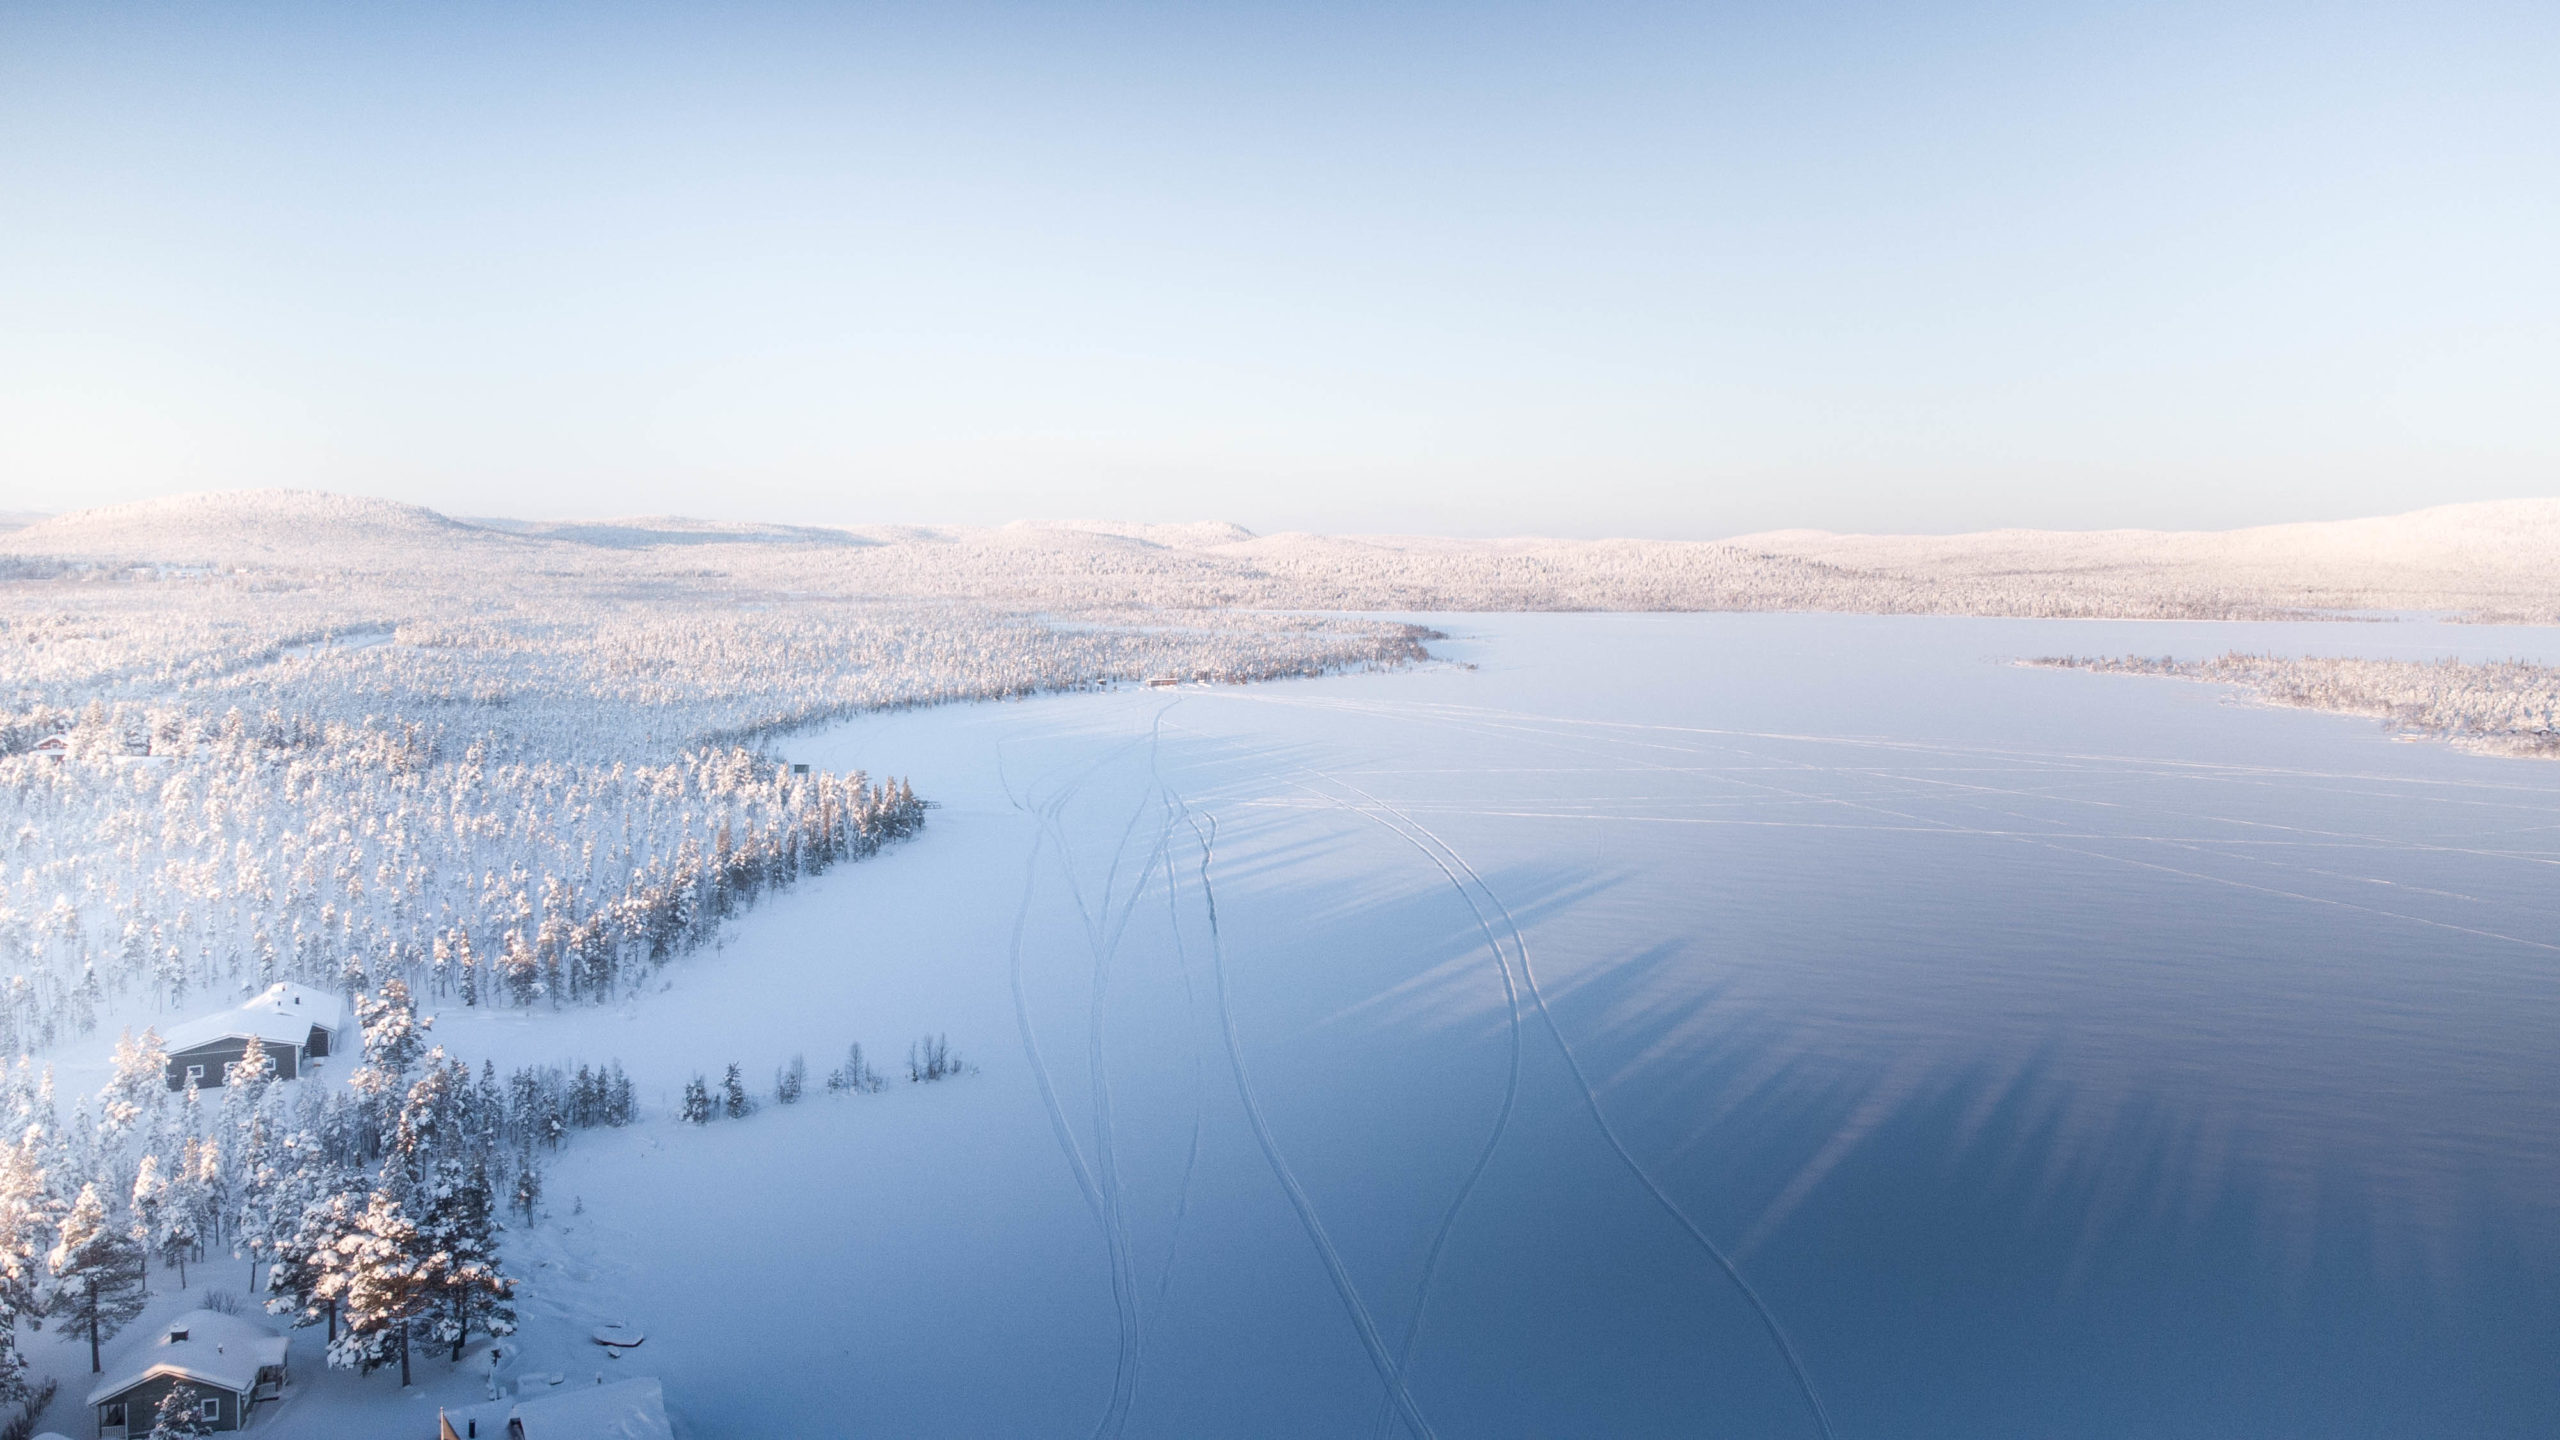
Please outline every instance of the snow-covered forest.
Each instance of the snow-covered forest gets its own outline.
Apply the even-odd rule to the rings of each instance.
[[[1418,659],[1423,632],[1378,622],[1134,608],[1106,576],[1115,605],[1059,614],[957,595],[859,593],[795,579],[800,552],[734,545],[762,567],[526,538],[393,506],[300,495],[221,502],[207,514],[71,517],[72,555],[14,557],[0,592],[0,1054],[11,1061],[0,1094],[0,1400],[30,1399],[15,1341],[21,1319],[104,1345],[142,1306],[149,1267],[242,1262],[270,1309],[328,1330],[330,1362],[367,1370],[508,1325],[500,1216],[537,1214],[541,1154],[578,1127],[628,1123],[638,1103],[618,1067],[530,1067],[508,1079],[430,1046],[419,1006],[540,1010],[616,1001],[765,893],[915,833],[928,804],[904,781],[792,762],[795,731],[866,710],[1017,696],[1147,679],[1243,681]],[[281,980],[348,996],[362,1020],[364,1057],[350,1077],[285,1086],[257,1050],[213,1098],[170,1091],[156,1026],[228,1006]],[[104,1050],[118,1031],[113,1077],[98,1097],[56,1097],[51,1062]],[[878,1089],[858,1050],[830,1090]],[[777,1077],[777,1098],[797,1099],[806,1075]],[[747,1109],[731,1066],[726,1113]]]
[[[2373,717],[2409,733],[2447,738],[2465,748],[2501,754],[2560,758],[2560,669],[2522,661],[2468,663],[2455,659],[2428,661],[2324,657],[2291,658],[2233,652],[2205,661],[2182,661],[2169,657],[2047,657],[2030,663],[2110,673],[2153,675],[2238,685],[2264,703]]]
[[[1251,615],[1098,614],[1066,620],[976,603],[743,590],[737,574],[692,565],[641,580],[623,567],[555,567],[494,530],[488,547],[429,544],[440,532],[404,507],[299,496],[230,520],[291,550],[253,564],[78,567],[9,584],[0,595],[0,782],[10,812],[0,886],[0,1042],[38,1053],[126,1002],[180,1014],[288,979],[358,992],[396,974],[420,996],[470,1005],[609,1000],[641,969],[690,948],[757,893],[912,833],[924,806],[903,782],[795,769],[785,752],[793,730],[868,709],[1012,696],[1152,677],[1245,680],[1411,660],[1423,652],[1411,626]]]

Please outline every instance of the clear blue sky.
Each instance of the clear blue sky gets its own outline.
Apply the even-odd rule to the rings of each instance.
[[[0,4],[0,507],[55,510],[178,490],[281,483],[398,496],[454,512],[565,516],[663,511],[813,521],[1220,517],[1267,529],[1710,536],[1778,526],[1944,530],[2000,524],[2223,526],[2560,490],[2560,5],[2418,5],[1009,6]]]

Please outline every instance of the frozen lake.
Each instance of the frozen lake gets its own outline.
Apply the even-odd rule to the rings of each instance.
[[[2560,632],[2417,625],[2171,625],[1789,616],[1448,617],[1450,667],[1282,685],[1082,696],[881,716],[790,746],[794,758],[902,774],[943,806],[915,845],[772,899],[646,1002],[620,1011],[440,1025],[458,1051],[625,1060],[659,1119],[575,1141],[553,1173],[522,1363],[593,1368],[573,1338],[605,1313],[648,1331],[644,1357],[696,1433],[1034,1435],[2118,1435],[2523,1436],[2560,1432],[2560,980],[2560,766],[2394,742],[2368,720],[2238,706],[2208,686],[2015,667],[2045,653],[2331,653],[2560,659]],[[979,1072],[953,1083],[808,1103],[694,1131],[665,1119],[684,1076],[737,1060],[757,1080],[796,1050],[821,1074],[858,1037],[884,1068],[923,1030],[945,1031]]]

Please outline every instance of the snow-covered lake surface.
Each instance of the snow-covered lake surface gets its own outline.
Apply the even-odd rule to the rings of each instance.
[[[436,1036],[463,1055],[624,1062],[653,1114],[640,1128],[577,1137],[549,1175],[549,1220],[510,1244],[528,1278],[521,1369],[655,1373],[691,1435],[1318,1435],[2546,1435],[2560,1430],[2560,1066],[2560,767],[2394,742],[2370,721],[2234,705],[2209,686],[2015,667],[2019,656],[2226,651],[2560,659],[2560,632],[2427,625],[2144,625],[1850,616],[1440,617],[1456,666],[1296,683],[1089,695],[881,715],[785,746],[792,758],[905,775],[940,806],[920,841],[771,898],[647,999],[610,1011],[440,1019]],[[858,1038],[886,1071],[924,1031],[946,1032],[976,1073],[690,1128],[671,1119],[683,1080],[737,1060],[760,1086],[795,1051],[820,1075]],[[606,1320],[649,1337],[618,1362],[585,1341]]]

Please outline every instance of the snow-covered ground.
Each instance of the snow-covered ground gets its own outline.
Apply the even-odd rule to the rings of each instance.
[[[939,804],[920,840],[772,895],[645,995],[610,1009],[440,1014],[434,1038],[476,1061],[622,1061],[650,1116],[633,1130],[579,1133],[552,1165],[544,1221],[507,1237],[526,1319],[502,1372],[658,1375],[687,1435],[2539,1435],[2560,1426],[2547,1360],[2560,1336],[2560,1121],[2556,769],[2389,740],[2371,721],[2224,704],[2213,690],[2012,665],[2021,655],[2253,651],[2560,660],[2560,632],[2470,627],[2151,624],[1793,616],[1440,617],[1455,666],[1259,686],[1135,690],[884,714],[781,744],[790,759],[904,775]],[[277,1436],[429,1433],[435,1406],[479,1397],[487,1359],[423,1359],[410,1397],[389,1377],[323,1376],[305,1331]],[[893,1080],[884,1093],[771,1103],[772,1072],[796,1052],[821,1076],[857,1040]],[[767,1099],[760,1114],[693,1128],[672,1118],[682,1085],[735,1061]],[[973,1071],[938,1085],[902,1083],[907,1042],[946,1033]],[[586,1339],[605,1320],[648,1336],[621,1360]],[[35,1338],[32,1352],[59,1373],[74,1348]]]

